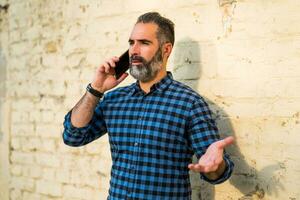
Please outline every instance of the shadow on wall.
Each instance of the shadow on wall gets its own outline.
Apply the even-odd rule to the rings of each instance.
[[[275,171],[280,170],[280,165],[274,165],[268,166],[259,171],[254,168],[248,163],[240,150],[239,146],[236,143],[225,150],[231,157],[235,164],[235,168],[232,176],[229,180],[231,185],[232,185],[244,195],[238,199],[240,200],[257,199],[262,199],[266,193],[277,196],[278,192],[283,189],[282,185],[278,179],[276,185],[273,180]],[[201,51],[208,51],[214,55],[209,55],[209,64],[217,66],[216,59],[217,61],[217,56],[214,44],[202,45],[190,38],[185,38],[177,42],[174,51],[174,57],[173,64],[174,62],[173,74],[176,79],[188,85],[192,88],[197,91],[197,87],[202,74],[202,67]],[[200,179],[198,174],[191,172],[190,174],[193,193],[193,200],[215,200],[215,190],[214,186]],[[212,110],[217,123],[222,138],[231,135],[236,138],[236,135],[230,121],[230,116],[227,115],[224,110],[210,100],[204,97]],[[194,162],[197,162],[196,158],[194,157]]]

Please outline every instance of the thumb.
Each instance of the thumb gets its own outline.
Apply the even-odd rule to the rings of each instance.
[[[224,148],[223,149],[228,146],[234,143],[234,137],[232,136],[228,136],[230,137],[227,137],[219,141],[218,147],[220,148]]]

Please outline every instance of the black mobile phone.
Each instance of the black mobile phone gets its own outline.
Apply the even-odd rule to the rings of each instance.
[[[115,75],[116,79],[119,79],[122,74],[126,72],[129,68],[129,54],[128,49],[127,51],[123,53],[120,57],[118,62],[116,62],[116,65],[114,69],[115,71]]]

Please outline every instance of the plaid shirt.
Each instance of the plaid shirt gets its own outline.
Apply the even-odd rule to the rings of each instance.
[[[112,157],[112,166],[109,195],[108,199],[114,200],[121,199],[148,199],[152,200],[165,199],[173,199],[184,200],[191,199],[191,191],[188,164],[192,162],[192,157],[195,152],[198,159],[204,154],[208,146],[219,139],[218,131],[208,106],[202,97],[188,87],[174,80],[170,72],[166,77],[152,87],[150,93],[146,94],[140,88],[138,82],[126,87],[122,87],[107,93],[97,106],[93,118],[86,127],[78,128],[73,127],[70,120],[71,112],[66,115],[64,125],[63,139],[66,144],[72,146],[82,146],[100,137],[107,132],[108,133]],[[226,153],[224,157],[227,165],[225,172],[218,180],[211,181],[201,174],[200,177],[213,184],[221,183],[229,178],[233,169],[233,164]]]

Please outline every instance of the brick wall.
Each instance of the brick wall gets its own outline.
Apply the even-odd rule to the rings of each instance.
[[[155,10],[172,19],[176,25],[176,43],[169,64],[169,68],[177,79],[185,82],[205,97],[214,111],[222,135],[235,135],[237,144],[228,149],[236,164],[236,169],[230,181],[214,187],[200,181],[196,174],[191,174],[194,200],[269,199],[273,200],[300,199],[300,144],[299,140],[300,122],[300,27],[300,2],[295,0],[244,1],[240,0],[202,0],[155,0],[151,1],[119,0],[112,1],[104,0],[85,1],[49,0],[44,1],[0,0],[1,11],[0,28],[1,43],[0,47],[1,69],[0,99],[1,121],[1,148],[0,180],[1,199],[7,200],[6,193],[12,200],[59,199],[81,199],[88,200],[105,199],[108,190],[111,164],[107,135],[84,147],[72,148],[64,145],[61,138],[63,116],[78,101],[92,77],[94,70],[104,59],[113,55],[120,55],[128,46],[127,42],[130,32],[137,17],[144,12]],[[128,78],[122,85],[130,84],[134,79]]]

